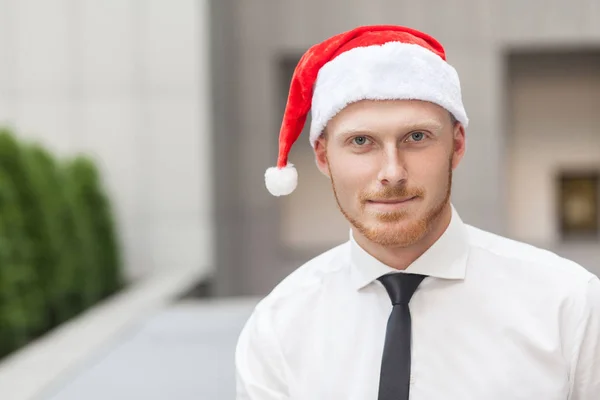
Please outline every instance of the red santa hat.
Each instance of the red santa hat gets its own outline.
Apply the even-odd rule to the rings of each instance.
[[[312,117],[309,139],[313,147],[330,119],[351,103],[362,100],[383,100],[404,99],[428,101],[445,108],[466,128],[468,120],[462,101],[460,82],[457,72],[446,60],[445,50],[435,38],[416,30],[400,26],[379,25],[359,27],[332,37],[312,47],[303,55],[294,71],[279,136],[279,149],[277,166],[268,168],[265,174],[266,187],[273,196],[289,195],[296,188],[298,176],[295,168],[288,160],[290,149],[302,132],[308,114],[312,109]]]

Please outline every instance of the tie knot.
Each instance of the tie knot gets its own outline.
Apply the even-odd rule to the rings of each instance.
[[[393,305],[402,304],[408,304],[414,293],[425,276],[423,275],[407,273],[391,273],[380,277],[379,280],[383,285],[388,293]]]

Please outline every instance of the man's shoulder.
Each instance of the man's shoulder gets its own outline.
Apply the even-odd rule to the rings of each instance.
[[[521,241],[487,231],[467,224],[469,245],[473,251],[480,251],[497,258],[504,263],[513,263],[524,270],[538,276],[545,276],[552,279],[569,281],[576,284],[589,281],[595,275],[580,264],[553,251],[546,249]]]
[[[262,299],[258,306],[261,308],[270,307],[294,295],[313,292],[319,288],[324,280],[331,275],[341,271],[349,265],[349,242],[345,242],[330,249],[312,258],[300,266],[278,283],[267,296]]]

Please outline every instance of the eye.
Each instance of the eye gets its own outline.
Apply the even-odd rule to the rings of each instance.
[[[426,138],[426,134],[423,132],[418,131],[410,134],[408,139],[407,140],[407,141],[411,141],[418,142],[422,141]]]
[[[369,139],[365,136],[356,136],[358,137],[354,137],[351,141],[353,145],[354,144],[358,146],[363,146],[369,142]]]

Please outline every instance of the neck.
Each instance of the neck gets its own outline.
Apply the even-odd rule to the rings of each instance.
[[[437,219],[433,221],[429,230],[418,242],[406,247],[397,247],[383,246],[371,241],[354,229],[352,230],[355,241],[369,254],[383,263],[393,268],[400,270],[404,270],[409,266],[431,247],[442,235],[449,225],[452,214],[452,210],[449,202]]]

